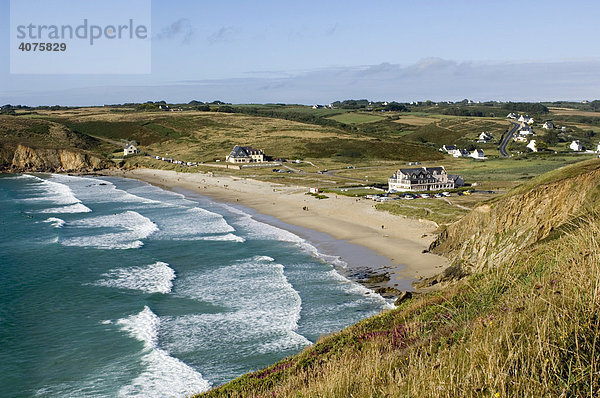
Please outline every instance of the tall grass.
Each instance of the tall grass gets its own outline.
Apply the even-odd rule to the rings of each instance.
[[[369,319],[339,333],[325,338],[304,352],[256,375],[247,375],[222,389],[209,392],[207,396],[298,397],[594,397],[600,394],[599,340],[600,336],[600,223],[597,216],[590,216],[585,223],[579,224],[555,239],[541,243],[523,252],[518,260],[498,266],[441,292],[426,294],[394,310]]]

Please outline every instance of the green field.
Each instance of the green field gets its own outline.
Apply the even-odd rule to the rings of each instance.
[[[372,114],[362,113],[358,113],[352,112],[354,113],[346,113],[332,116],[328,118],[341,123],[348,124],[358,124],[369,123],[386,119],[382,116]]]

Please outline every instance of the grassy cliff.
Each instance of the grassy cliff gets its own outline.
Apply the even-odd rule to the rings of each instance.
[[[600,160],[594,160],[570,166],[539,177],[485,205],[489,210],[475,210],[446,230],[436,247],[454,258],[455,262],[470,263],[469,275],[439,291],[419,295],[403,303],[396,309],[365,320],[333,335],[321,338],[315,345],[270,367],[244,376],[206,393],[202,397],[238,396],[263,397],[507,397],[527,396],[544,397],[598,396],[600,389],[600,229],[597,197]]]

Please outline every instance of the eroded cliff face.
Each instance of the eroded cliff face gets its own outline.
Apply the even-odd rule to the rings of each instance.
[[[60,149],[34,148],[22,145],[19,145],[12,151],[7,148],[3,148],[3,159],[2,170],[13,172],[27,171],[44,172],[79,171],[92,171],[110,167],[110,162],[96,155],[84,151],[72,149]]]
[[[510,194],[490,204],[484,204],[476,208],[462,219],[452,224],[432,243],[430,250],[435,253],[442,254],[449,257],[453,265],[442,274],[430,279],[431,284],[450,279],[454,279],[490,266],[497,266],[518,256],[520,250],[548,236],[554,230],[572,221],[594,203],[600,190],[600,162],[596,160],[592,167],[577,175],[548,183],[542,183],[523,193]]]

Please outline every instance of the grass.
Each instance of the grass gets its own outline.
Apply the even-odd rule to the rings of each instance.
[[[439,225],[452,223],[468,213],[467,209],[451,204],[439,198],[437,199],[399,200],[378,203],[375,207],[379,210],[383,210],[395,215],[400,215],[412,218],[421,218],[433,221]]]
[[[341,123],[348,124],[360,124],[373,122],[378,121],[385,119],[383,116],[367,113],[361,113],[353,112],[351,113],[346,113],[333,116],[329,117],[329,119],[332,119]]]
[[[588,219],[585,227],[580,227],[552,242],[539,244],[522,252],[518,259],[470,277],[462,282],[443,291],[422,295],[405,303],[398,308],[368,319],[331,336],[322,338],[313,346],[266,369],[246,375],[201,396],[206,397],[374,397],[521,397],[596,396],[600,391],[600,316],[600,226],[597,215]]]

